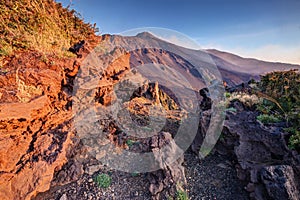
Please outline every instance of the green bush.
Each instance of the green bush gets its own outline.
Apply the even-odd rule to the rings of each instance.
[[[99,187],[104,188],[108,188],[111,184],[112,179],[111,178],[108,174],[100,174],[96,176],[94,180]]]
[[[295,150],[300,151],[300,131],[296,131],[289,139],[289,146],[290,148]]]
[[[227,99],[228,98],[231,96],[231,93],[227,92],[226,91],[224,95]]]
[[[130,139],[129,138],[126,142],[126,143],[128,146],[129,147],[133,146],[135,143],[135,141]]]
[[[258,85],[261,92],[266,97],[262,104],[257,106],[258,110],[264,114],[260,116],[259,115],[258,120],[268,122],[275,122],[279,119],[284,118],[289,128],[285,130],[290,134],[289,142],[288,146],[294,149],[300,150],[300,132],[299,134],[300,126],[300,75],[299,71],[295,69],[287,71],[269,73],[261,77],[261,81]]]
[[[270,102],[265,106],[269,107],[269,110],[276,110],[282,114],[285,114],[286,120],[291,120],[298,119],[299,116],[295,116],[299,110],[300,104],[300,73],[296,70],[292,70],[288,71],[280,72],[275,72],[269,73],[261,77],[261,82],[259,83],[259,87],[262,93],[268,96],[276,101],[276,103]],[[278,109],[279,105],[282,108]],[[278,105],[275,104],[278,103]]]
[[[131,176],[135,177],[139,176],[139,173],[137,172],[133,172],[132,171]]]
[[[284,130],[292,135],[291,136],[289,139],[289,148],[299,151],[300,151],[300,130],[293,127],[290,127]]]
[[[179,190],[178,190],[176,194],[176,200],[188,200],[189,199],[187,193],[185,191]]]
[[[258,116],[257,115],[257,120],[258,120],[265,124],[266,123],[274,123],[282,121],[278,118],[272,115],[262,114]]]

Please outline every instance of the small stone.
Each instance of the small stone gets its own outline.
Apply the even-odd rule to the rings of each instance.
[[[223,163],[219,163],[217,166],[224,169],[228,169],[230,167],[228,167]]]
[[[67,195],[65,194],[63,194],[60,198],[59,200],[68,200]]]
[[[93,174],[101,169],[101,165],[91,165],[93,166],[88,166],[85,171],[85,173],[89,174],[90,176],[93,175]]]
[[[249,183],[246,187],[246,189],[245,187],[246,191],[250,192],[250,193],[255,191],[255,185],[253,183]]]
[[[94,179],[90,178],[88,180],[89,183],[93,182],[93,180]]]
[[[96,159],[99,160],[104,157],[105,157],[106,153],[105,151],[101,151],[96,154]]]

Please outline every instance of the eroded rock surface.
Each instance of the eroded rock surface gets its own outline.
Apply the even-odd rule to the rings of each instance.
[[[275,125],[272,127],[266,127],[256,120],[257,113],[247,109],[242,103],[235,101],[232,106],[237,110],[236,112],[232,111],[227,112],[227,115],[223,131],[223,136],[217,146],[217,151],[221,153],[232,157],[237,160],[238,164],[236,167],[238,178],[243,181],[246,185],[245,189],[250,192],[250,196],[254,199],[299,199],[299,165],[300,167],[299,156],[296,152],[293,152],[287,148],[284,138],[284,134],[280,131],[281,129]],[[200,129],[200,135],[197,137],[203,138],[203,131],[205,134],[205,125],[207,128],[207,123],[210,114],[209,111],[204,111],[202,115],[202,127]]]
[[[72,75],[76,74],[82,58],[60,60],[51,56],[47,61],[43,60],[41,55],[33,52],[29,53],[18,54],[9,61],[6,67],[10,70],[4,75],[0,75],[0,83],[2,94],[0,98],[0,143],[1,147],[0,152],[0,199],[30,199],[39,192],[43,192],[49,189],[55,172],[59,170],[67,161],[67,155],[72,146],[72,139],[75,133],[72,123],[72,113],[70,109],[71,102],[72,82]],[[86,54],[90,51],[82,46],[77,53]]]

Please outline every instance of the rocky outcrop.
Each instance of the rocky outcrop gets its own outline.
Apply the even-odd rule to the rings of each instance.
[[[163,132],[155,136],[153,136],[150,141],[150,149],[157,157],[157,162],[159,162],[161,166],[161,169],[157,171],[148,174],[148,179],[150,183],[149,189],[152,195],[153,199],[164,199],[169,196],[174,197],[179,189],[180,185],[186,184],[184,169],[182,165],[184,160],[183,155],[174,162],[172,163],[167,163],[160,160],[160,156],[164,153],[159,152],[164,145],[170,145],[173,140],[171,134],[167,132]],[[170,155],[176,155],[175,146],[171,145],[170,152],[167,153]],[[175,145],[177,144],[172,144]]]
[[[231,138],[235,137],[236,141],[234,144],[231,140],[231,147],[233,144],[234,153],[239,164],[237,168],[238,177],[242,180],[248,183],[246,188],[254,199],[276,199],[284,197],[289,197],[285,199],[299,199],[299,168],[300,164],[299,155],[295,155],[292,151],[287,148],[286,143],[284,139],[284,135],[281,131],[280,127],[273,126],[267,127],[258,122],[256,119],[257,114],[252,111],[247,111],[240,102],[235,102],[235,107],[238,112],[236,113],[228,112],[228,120],[226,120],[225,125],[224,136],[230,135]],[[279,188],[275,194],[274,192],[274,188]]]
[[[202,98],[200,105],[200,107],[202,111],[200,117],[199,125],[198,127],[198,131],[195,137],[191,146],[191,150],[195,153],[198,154],[200,150],[200,148],[204,140],[207,130],[209,126],[210,121],[211,111],[212,102],[209,96],[209,90],[206,88],[204,88],[200,90],[199,93]]]
[[[0,199],[29,199],[38,192],[48,190],[55,170],[59,168],[65,163],[66,157],[66,152],[71,141],[70,139],[72,132],[70,120],[72,115],[65,107],[67,102],[62,99],[61,89],[62,71],[62,66],[57,66],[57,71],[41,67],[41,69],[25,67],[21,62],[17,69],[10,71],[8,77],[16,76],[16,80],[10,79],[2,82],[1,88],[15,87],[12,93],[16,91],[18,100],[14,98],[4,99],[1,105],[0,124],[1,128],[0,137],[1,148],[0,155],[0,180]],[[9,99],[13,102],[4,102]],[[4,80],[7,77],[0,77]]]
[[[49,57],[48,60],[43,60],[41,55],[34,52],[29,53],[27,52],[11,58],[5,67],[9,69],[7,73],[0,76],[1,95],[0,100],[0,172],[0,199],[30,199],[39,192],[43,192],[48,190],[55,173],[61,169],[67,161],[69,152],[72,151],[72,139],[75,134],[72,123],[72,112],[70,109],[71,104],[72,82],[83,58],[73,59],[59,59],[55,57]],[[85,55],[89,52],[88,47],[82,47],[76,50],[78,54]]]
[[[294,171],[292,167],[287,165],[274,165],[270,166],[267,166],[262,169],[260,175],[261,180],[263,184],[267,191],[268,196],[272,199],[276,200],[287,199],[295,199],[295,200],[300,198],[299,189],[299,180],[297,180]]]
[[[232,101],[230,107],[235,109],[227,111],[226,119],[220,140],[217,144],[215,149],[221,154],[226,155],[236,161],[236,169],[238,178],[245,184],[245,188],[250,194],[250,198],[259,200],[268,199],[299,199],[300,167],[300,155],[287,148],[283,133],[280,124],[272,124],[265,126],[256,120],[257,113],[251,108],[238,101]],[[198,153],[210,122],[211,111],[209,107],[210,100],[202,89],[200,93],[203,98],[201,105],[204,109],[201,113],[199,128],[198,133],[191,147],[194,152]]]
[[[110,57],[111,59],[106,69],[103,70],[101,77],[98,83],[99,86],[96,92],[95,99],[98,102],[105,106],[108,106],[112,104],[116,99],[114,95],[114,93],[113,88],[130,69],[129,61],[130,59],[130,53],[125,52],[123,49],[115,48],[110,53],[111,55],[104,58],[102,59],[107,59],[107,57]]]

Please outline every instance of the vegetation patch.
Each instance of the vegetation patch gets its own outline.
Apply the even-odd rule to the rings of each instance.
[[[70,46],[79,41],[88,38],[93,35],[98,31],[96,27],[88,23],[84,23],[80,15],[74,10],[68,10],[67,8],[63,8],[61,4],[51,0],[28,0],[8,1],[0,0],[0,61],[3,57],[12,55],[16,51],[32,50],[37,51],[46,55],[49,54],[53,54],[64,57],[69,56],[68,50]]]
[[[181,190],[177,190],[176,195],[176,200],[188,200],[188,198],[189,200],[188,195],[185,191]]]
[[[280,119],[272,115],[264,114],[260,114],[262,115],[257,116],[257,120],[258,120],[265,124],[270,123],[276,123],[281,121]]]
[[[97,185],[102,188],[108,188],[111,184],[112,180],[110,176],[107,174],[100,174],[96,176],[94,180]]]
[[[290,71],[276,72],[269,73],[261,77],[261,81],[258,83],[258,87],[262,93],[269,97],[264,101],[257,107],[259,111],[263,114],[257,117],[261,121],[271,121],[276,122],[280,119],[286,121],[288,128],[284,130],[290,134],[289,140],[288,138],[290,148],[300,151],[300,86],[300,74],[298,70],[288,70]]]

